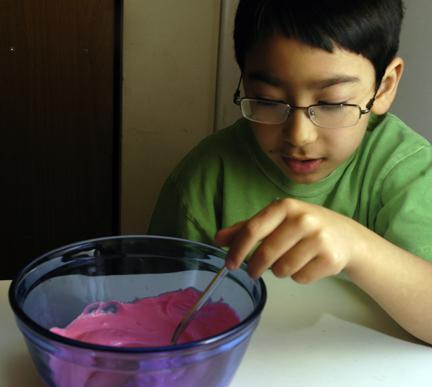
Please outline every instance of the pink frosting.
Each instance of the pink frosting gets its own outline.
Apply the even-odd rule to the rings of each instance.
[[[200,292],[193,288],[169,292],[158,296],[140,299],[130,303],[123,303],[115,301],[99,302],[88,305],[81,314],[64,329],[55,327],[51,331],[62,336],[90,343],[120,347],[131,347],[162,346],[170,344],[171,337],[177,325],[200,296]],[[239,318],[231,307],[222,301],[210,302],[202,307],[179,338],[177,343],[184,343],[201,339],[218,334],[229,329],[240,322]]]
[[[190,359],[183,364],[183,356],[158,356],[147,358],[142,365],[138,362],[130,365],[130,359],[125,356],[107,354],[102,360],[84,356],[78,351],[66,347],[51,356],[49,364],[51,371],[52,383],[59,387],[96,386],[117,386],[130,387],[135,386],[168,387],[200,387],[204,384],[209,387],[227,385],[245,349],[246,341],[229,350],[217,352],[208,357],[199,351]],[[99,302],[88,305],[81,314],[65,328],[51,328],[52,332],[78,340],[102,345],[127,347],[160,346],[169,345],[171,337],[177,325],[189,309],[198,299],[200,293],[194,287],[162,294],[156,297],[143,298],[130,303],[123,303],[115,301]],[[209,302],[199,310],[177,342],[182,343],[202,339],[226,331],[241,321],[231,307],[221,300],[217,302]],[[121,359],[126,361],[127,366],[123,367]],[[91,356],[91,350],[86,352]]]

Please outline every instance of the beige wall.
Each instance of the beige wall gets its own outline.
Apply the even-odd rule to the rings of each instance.
[[[429,0],[403,0],[406,7],[405,17],[402,26],[402,30],[400,44],[400,54],[405,61],[405,69],[398,90],[397,96],[391,110],[410,126],[432,142],[432,129],[430,113],[432,98],[432,75],[431,71],[432,53],[432,41],[430,38],[432,34],[432,24],[430,18],[432,11],[432,2]]]
[[[124,234],[145,233],[152,210],[164,179],[185,153],[194,145],[214,129],[214,116],[220,7],[218,0],[159,0],[155,1],[139,0],[127,0],[124,4],[124,58],[122,161],[122,203],[121,232]]]

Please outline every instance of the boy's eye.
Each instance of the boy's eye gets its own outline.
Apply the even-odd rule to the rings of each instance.
[[[342,101],[318,101],[317,105],[339,105],[348,103],[347,99]]]
[[[278,98],[273,98],[266,95],[259,94],[255,94],[251,97],[253,98],[261,101],[268,102],[284,102],[282,99]]]
[[[265,107],[271,107],[276,106],[274,105],[278,103],[281,101],[267,100],[261,99],[257,99],[256,101],[257,105]]]

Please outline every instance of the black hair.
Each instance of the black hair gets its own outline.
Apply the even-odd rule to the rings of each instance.
[[[387,66],[396,55],[399,45],[399,38],[404,11],[403,0],[275,0],[240,0],[235,18],[234,41],[236,59],[239,66],[243,72],[246,54],[258,43],[277,34],[296,39],[311,46],[331,52],[335,46],[363,56],[371,61],[375,69],[377,84],[381,80]]]

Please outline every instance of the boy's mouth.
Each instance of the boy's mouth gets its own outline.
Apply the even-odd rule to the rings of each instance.
[[[284,163],[293,173],[298,174],[309,174],[315,172],[319,167],[324,160],[323,158],[309,159],[299,159],[286,156],[281,156],[281,158]]]

